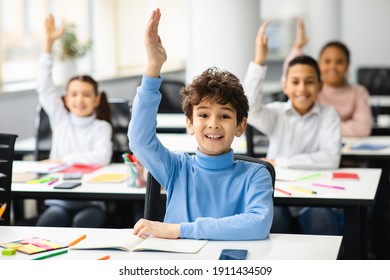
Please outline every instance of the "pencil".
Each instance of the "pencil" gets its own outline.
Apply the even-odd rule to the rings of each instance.
[[[6,209],[7,205],[7,203],[3,203],[1,207],[0,208],[0,217],[1,219]]]
[[[321,173],[314,173],[312,174],[298,178],[297,180],[299,181],[311,179],[318,177],[319,177],[323,174]]]
[[[72,246],[76,245],[78,243],[87,237],[85,236],[87,235],[82,235],[82,236],[73,241],[68,244],[69,247]]]
[[[63,254],[68,253],[68,250],[63,250],[65,251],[60,251],[49,254],[42,256],[32,259],[33,260],[40,260],[52,257]]]
[[[318,192],[314,191],[307,189],[297,187],[293,186],[289,186],[289,188],[294,190],[310,194],[318,194],[316,193]]]
[[[317,183],[313,183],[313,186],[317,186],[322,187],[330,188],[342,190],[345,190],[345,187],[332,185],[321,184]]]
[[[291,195],[291,193],[281,189],[275,187],[275,191],[276,190],[285,194],[290,195]]]
[[[59,181],[59,178],[57,178],[53,180],[48,183],[49,186]]]
[[[111,256],[107,255],[105,256],[104,256],[100,258],[97,259],[99,260],[107,260],[111,258],[109,257]]]

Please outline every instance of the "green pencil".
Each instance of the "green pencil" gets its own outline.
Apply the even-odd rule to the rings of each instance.
[[[52,257],[59,255],[64,254],[68,252],[68,250],[62,250],[64,251],[60,251],[49,254],[42,256],[32,259],[33,260],[40,260]]]
[[[322,173],[314,173],[312,174],[298,178],[297,181],[305,180],[310,179],[311,179],[322,176]]]

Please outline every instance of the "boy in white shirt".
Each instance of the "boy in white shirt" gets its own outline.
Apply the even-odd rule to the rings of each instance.
[[[317,62],[309,56],[300,56],[292,60],[289,64],[286,79],[283,84],[283,89],[289,100],[285,102],[274,102],[264,105],[261,100],[261,87],[264,80],[266,69],[264,63],[268,52],[267,43],[268,39],[264,33],[269,22],[265,22],[259,29],[256,40],[256,52],[254,62],[250,63],[245,79],[244,84],[250,107],[248,123],[266,135],[270,142],[267,154],[265,159],[276,166],[300,169],[334,169],[339,167],[341,155],[341,140],[340,119],[338,113],[333,107],[319,104],[316,100],[322,86],[320,72]],[[299,216],[299,221],[302,229],[305,233],[318,234],[340,234],[340,229],[338,223],[337,213],[332,209],[324,208],[304,208],[294,212],[281,207],[275,207],[274,222],[271,231],[278,232],[289,232],[292,216]]]

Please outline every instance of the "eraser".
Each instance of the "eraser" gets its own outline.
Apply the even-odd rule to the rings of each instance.
[[[16,253],[16,249],[3,249],[2,251],[2,255],[9,256],[14,255]]]

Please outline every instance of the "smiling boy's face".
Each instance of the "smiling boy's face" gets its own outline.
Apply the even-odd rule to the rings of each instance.
[[[301,116],[309,112],[314,105],[318,95],[322,88],[322,84],[319,80],[318,76],[316,72],[312,66],[304,64],[296,64],[289,68],[287,74],[287,78],[283,86],[284,91],[285,93],[291,101],[294,108]]]
[[[207,155],[220,155],[229,152],[235,136],[240,137],[245,130],[247,122],[246,118],[239,124],[237,124],[237,120],[236,111],[230,103],[223,105],[207,99],[200,102],[200,104],[193,106],[193,118],[192,122],[187,116],[186,120],[187,128],[191,135],[195,135],[198,145],[199,151]]]

